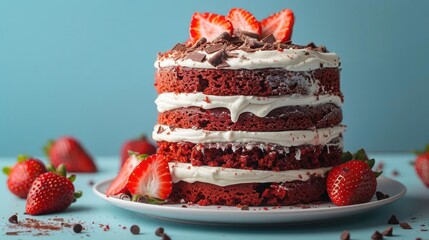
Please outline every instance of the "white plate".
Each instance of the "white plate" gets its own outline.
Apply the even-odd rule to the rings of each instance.
[[[143,214],[149,217],[177,222],[184,222],[198,224],[253,224],[294,223],[311,222],[339,218],[361,213],[384,206],[397,200],[405,195],[406,189],[404,185],[394,180],[384,177],[379,177],[377,189],[390,197],[386,199],[377,201],[375,197],[368,203],[340,207],[330,203],[325,203],[305,205],[306,207],[299,206],[267,207],[250,207],[248,211],[242,210],[236,207],[220,206],[209,206],[187,205],[187,209],[182,207],[183,204],[173,204],[155,205],[128,201],[106,196],[105,191],[113,179],[105,180],[94,185],[93,190],[97,196],[118,207]]]

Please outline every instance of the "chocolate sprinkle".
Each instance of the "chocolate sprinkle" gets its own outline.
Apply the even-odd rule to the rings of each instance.
[[[267,36],[262,39],[261,42],[265,43],[269,43],[271,44],[276,42],[276,39],[273,34],[271,34]]]
[[[75,224],[73,227],[73,231],[76,233],[81,233],[83,228],[81,224],[77,223],[79,224]]]
[[[130,228],[131,233],[135,235],[141,234],[140,233],[140,229],[138,225],[132,225]]]
[[[208,61],[211,65],[215,67],[219,65],[224,62],[227,58],[228,57],[225,50],[220,50],[222,51],[219,51],[208,60]]]
[[[210,46],[206,48],[205,47],[205,52],[209,54],[213,53],[225,48],[225,45],[223,44],[215,44]]]
[[[191,52],[187,57],[187,58],[197,62],[202,62],[206,59],[206,55],[201,53],[195,52]]]
[[[371,239],[375,240],[379,240],[383,239],[383,235],[378,231],[375,231],[373,235],[372,234]]]
[[[350,240],[350,235],[349,231],[345,231],[343,232],[342,233],[340,239],[343,240]]]
[[[8,219],[9,223],[16,224],[18,224],[18,218],[16,214],[14,215],[13,215]]]
[[[396,225],[400,223],[399,222],[395,215],[392,215],[388,221],[388,224]]]
[[[389,227],[383,231],[382,234],[382,235],[387,236],[393,236],[393,227]]]
[[[161,227],[160,227],[156,229],[155,234],[155,235],[160,237],[164,235],[164,229]]]
[[[406,222],[402,222],[399,224],[402,229],[412,229],[412,227]]]

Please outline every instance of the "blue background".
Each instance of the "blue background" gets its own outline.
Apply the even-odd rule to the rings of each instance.
[[[428,18],[429,1],[277,1],[231,1],[227,0],[205,1],[141,1],[72,0],[39,1],[0,0],[0,156],[14,156],[20,153],[42,155],[41,148],[48,139],[68,134],[77,137],[93,155],[118,155],[121,144],[127,139],[135,137],[143,133],[150,134],[156,118],[153,62],[158,52],[168,50],[177,42],[184,42],[188,36],[188,27],[192,13],[196,11],[207,11],[225,14],[233,7],[242,7],[252,12],[259,20],[284,8],[291,8],[295,12],[296,22],[292,39],[295,43],[306,44],[312,41],[318,44],[325,44],[330,50],[339,54],[342,61],[342,90],[345,96],[344,122],[348,127],[345,137],[345,147],[352,150],[363,146],[371,151],[405,151],[420,147],[429,142],[429,102],[427,96],[429,85],[429,41]]]

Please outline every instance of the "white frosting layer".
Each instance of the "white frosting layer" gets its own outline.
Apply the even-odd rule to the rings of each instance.
[[[342,101],[340,97],[332,95],[306,96],[300,95],[286,95],[275,97],[263,97],[238,95],[232,96],[223,96],[207,95],[200,92],[195,93],[163,93],[159,95],[155,102],[156,103],[158,112],[163,112],[179,108],[194,107],[200,107],[204,109],[223,108],[229,109],[232,121],[237,122],[240,115],[245,112],[249,112],[259,117],[264,117],[273,110],[280,107],[291,106],[311,106],[323,104],[332,103],[338,106],[342,106]]]
[[[238,54],[237,57],[227,59],[226,62],[230,65],[225,69],[252,69],[275,68],[283,68],[290,71],[307,71],[321,68],[321,66],[326,67],[339,67],[339,57],[334,53],[324,53],[313,50],[303,49],[284,49],[283,51],[273,50],[261,50],[253,52],[246,52],[242,50],[234,50],[230,52],[233,54]],[[156,68],[162,68],[175,66],[179,66],[193,68],[199,68],[214,69],[215,67],[208,63],[208,61],[200,62],[194,61],[190,59],[178,59],[176,60],[172,57],[168,57],[157,60],[154,64]],[[210,58],[217,53],[208,54],[200,50],[199,53],[206,54],[206,59]]]
[[[250,142],[261,143],[272,143],[287,147],[292,146],[297,146],[309,144],[312,145],[325,145],[335,138],[341,135],[344,131],[345,127],[340,125],[335,127],[310,130],[284,131],[272,132],[259,132],[237,131],[211,131],[199,129],[194,129],[176,128],[170,129],[169,126],[158,124],[154,126],[154,130],[152,136],[155,141],[180,142],[184,141],[199,144],[197,143],[237,142],[246,143]]]
[[[217,167],[201,166],[195,167],[188,163],[178,163],[170,162],[169,164],[173,182],[176,183],[180,181],[184,181],[189,183],[200,182],[213,184],[219,186],[225,186],[246,183],[260,183],[275,182],[279,183],[295,181],[295,180],[306,181],[310,179],[310,176],[324,176],[330,168],[306,169],[297,170],[279,171],[278,172],[274,171],[250,170]]]

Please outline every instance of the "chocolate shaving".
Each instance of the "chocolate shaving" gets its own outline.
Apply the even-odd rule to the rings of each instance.
[[[404,229],[412,229],[412,228],[409,224],[405,222],[401,222],[400,225],[401,228]]]
[[[227,63],[227,62],[223,62],[216,67],[218,68],[226,68],[231,66]]]
[[[387,236],[393,236],[393,227],[389,227],[383,231],[382,234],[382,235]]]
[[[254,49],[255,48],[260,48],[264,46],[264,43],[260,42],[256,40],[251,40],[248,45],[249,47]]]
[[[208,61],[211,65],[215,67],[219,65],[224,62],[227,58],[228,57],[225,50],[220,50],[222,51],[219,51],[209,59],[208,60]]]
[[[273,34],[271,34],[267,36],[262,39],[261,40],[262,43],[267,43],[271,44],[276,42],[276,39]]]
[[[201,62],[205,61],[206,57],[206,55],[201,53],[195,52],[191,52],[187,57],[187,58],[197,62]]]
[[[199,39],[191,48],[192,49],[198,48],[200,46],[206,43],[207,41],[207,39],[203,37]]]
[[[259,35],[255,33],[246,31],[240,31],[239,34],[245,36],[252,38],[258,39],[259,37]]]
[[[223,32],[223,33],[218,36],[218,37],[213,40],[213,42],[216,42],[224,40],[229,41],[231,38],[231,34],[227,32]]]
[[[223,44],[215,44],[210,46],[206,48],[205,47],[205,52],[209,54],[216,52],[225,48],[225,45]]]
[[[178,43],[170,50],[173,51],[182,51],[186,49],[186,46],[180,43]]]

